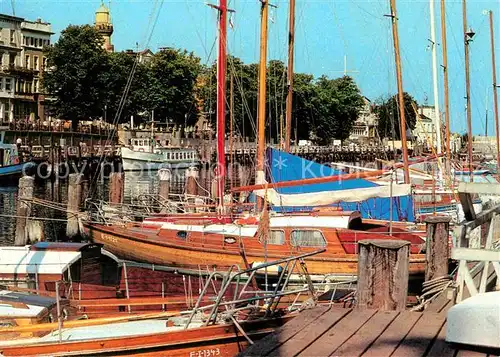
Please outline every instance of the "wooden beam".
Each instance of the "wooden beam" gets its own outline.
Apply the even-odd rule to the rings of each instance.
[[[465,248],[452,248],[451,258],[456,260],[477,261],[485,261],[500,262],[500,251],[496,250],[477,249]]]
[[[460,192],[459,190],[459,198],[464,212],[464,216],[466,221],[472,221],[476,219],[476,214],[473,205],[473,201],[470,193]]]
[[[500,185],[497,183],[490,183],[464,182],[460,182],[458,188],[458,193],[469,193],[495,195],[500,195]]]

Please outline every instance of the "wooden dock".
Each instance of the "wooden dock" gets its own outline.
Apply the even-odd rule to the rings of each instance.
[[[318,307],[304,311],[292,320],[272,334],[267,336],[242,352],[240,356],[373,356],[379,357],[394,356],[487,356],[492,354],[497,355],[499,351],[484,351],[472,350],[468,347],[450,345],[445,341],[446,331],[446,313],[452,302],[447,299],[432,305],[425,312],[395,311],[386,311],[366,309],[347,309],[332,307]]]

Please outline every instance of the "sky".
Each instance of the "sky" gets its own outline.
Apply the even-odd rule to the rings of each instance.
[[[324,75],[334,78],[342,75],[346,57],[348,74],[354,78],[363,95],[373,101],[397,93],[390,17],[383,16],[390,13],[388,0],[296,0],[296,37],[295,72],[312,73],[316,77]],[[203,0],[113,0],[104,4],[110,7],[114,29],[112,40],[116,51],[139,48],[177,47],[192,51],[206,63],[215,62],[216,48],[217,12]],[[492,72],[488,10],[492,10],[495,16],[495,31],[497,67],[500,60],[500,0],[469,0],[467,4],[468,24],[476,33],[470,48],[471,104],[474,135],[484,135],[488,115],[488,134],[493,136],[495,131],[493,111]],[[397,0],[404,89],[422,104],[434,105],[430,25],[430,2],[425,0]],[[39,17],[52,24],[54,42],[64,28],[70,24],[94,23],[95,12],[101,0],[2,0],[0,4],[0,12],[12,15],[14,6],[15,15],[33,20]],[[446,1],[446,24],[447,28],[451,126],[453,132],[466,133],[465,78],[462,9],[462,0]],[[233,27],[228,34],[228,52],[248,63],[259,61],[260,2],[256,0],[228,0],[230,8],[235,10],[232,19]],[[270,10],[268,58],[287,61],[288,1],[276,0]],[[439,106],[443,112],[441,25],[440,1],[436,0],[435,7],[439,81]]]

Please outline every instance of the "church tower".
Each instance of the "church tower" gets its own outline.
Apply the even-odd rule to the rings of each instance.
[[[113,26],[111,22],[111,18],[109,9],[105,6],[103,2],[101,2],[101,6],[96,10],[95,17],[95,27],[104,40],[103,48],[108,52],[114,52],[114,47],[111,42],[111,36],[113,32]]]

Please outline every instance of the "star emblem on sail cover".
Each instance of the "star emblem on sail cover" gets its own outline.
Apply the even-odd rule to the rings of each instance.
[[[278,168],[280,170],[287,167],[286,160],[287,162],[287,159],[283,159],[280,155],[277,159],[274,159],[274,166]]]

